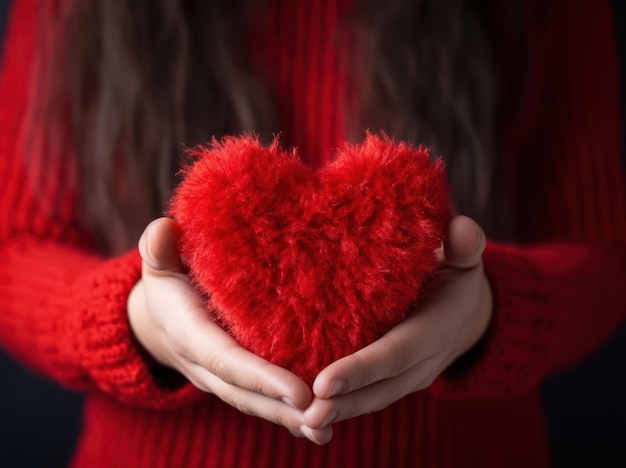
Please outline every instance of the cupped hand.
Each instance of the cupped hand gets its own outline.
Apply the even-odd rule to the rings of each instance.
[[[145,230],[139,242],[139,249],[142,259],[142,278],[133,289],[128,299],[128,309],[130,324],[139,342],[160,364],[175,369],[201,390],[213,394],[245,414],[253,415],[286,427],[296,436],[305,436],[317,443],[324,443],[332,437],[332,428],[328,427],[317,430],[306,429],[306,434],[301,429],[304,423],[303,411],[311,401],[311,390],[303,381],[289,371],[274,365],[242,348],[236,341],[210,318],[203,300],[190,285],[184,264],[177,250],[179,231],[178,225],[170,218],[161,218],[152,222]]]
[[[457,215],[450,220],[445,243],[437,254],[440,261],[440,267],[423,292],[418,305],[404,321],[372,344],[327,366],[317,377],[313,384],[314,400],[304,413],[306,426],[300,430],[308,436],[324,428],[330,428],[332,423],[382,409],[410,393],[424,389],[455,360],[473,346],[485,332],[491,317],[492,301],[490,286],[483,272],[482,256],[486,243],[485,234],[471,218]]]

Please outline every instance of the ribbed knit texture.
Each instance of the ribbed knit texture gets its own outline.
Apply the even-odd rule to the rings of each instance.
[[[107,261],[82,248],[81,232],[73,226],[73,193],[53,200],[49,197],[61,175],[58,168],[49,167],[49,187],[38,187],[45,200],[62,206],[59,216],[51,218],[29,179],[24,156],[17,144],[24,115],[33,62],[38,1],[15,0],[0,82],[0,251],[0,342],[26,364],[70,386],[88,391],[83,434],[74,466],[192,467],[197,466],[313,466],[540,467],[548,464],[545,424],[535,386],[546,373],[573,364],[605,340],[624,317],[626,217],[624,177],[620,163],[617,74],[614,31],[608,1],[527,0],[524,13],[528,51],[527,78],[518,110],[504,127],[501,152],[517,182],[515,203],[523,240],[541,243],[531,247],[489,243],[484,264],[494,292],[495,309],[492,322],[481,344],[425,391],[408,397],[380,412],[335,425],[335,438],[323,448],[293,437],[284,429],[242,414],[186,384],[174,392],[158,386],[132,337],[126,316],[126,296],[139,277],[139,259],[136,251]],[[342,0],[268,1],[268,9],[249,38],[255,65],[277,100],[286,145],[295,145],[313,166],[325,163],[344,132],[342,102],[350,88],[342,55],[350,45],[347,32],[342,29],[349,4]]]
[[[281,123],[281,140],[284,146],[296,146],[301,158],[312,166],[322,165],[330,160],[344,132],[343,107],[348,79],[348,69],[347,56],[349,44],[347,25],[341,21],[346,19],[350,9],[351,0],[325,0],[313,1],[267,0],[268,7],[260,13],[250,36],[253,60],[261,75],[269,85],[270,92],[275,96]]]

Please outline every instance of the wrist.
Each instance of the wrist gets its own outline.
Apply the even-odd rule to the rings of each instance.
[[[148,314],[144,288],[142,279],[132,289],[128,297],[127,304],[127,309],[128,317],[134,340],[138,349],[144,360],[155,383],[161,388],[166,389],[175,390],[181,387],[187,382],[186,378],[175,369],[169,365],[163,353],[158,353],[160,348],[156,341],[156,333],[150,319]]]
[[[483,271],[482,276],[480,298],[479,303],[475,331],[473,340],[465,351],[467,351],[475,346],[485,335],[489,327],[493,313],[493,296],[490,284]]]
[[[143,350],[144,354],[148,355],[154,360],[161,365],[168,366],[168,362],[163,352],[160,351],[157,340],[157,332],[149,317],[146,300],[143,280],[139,280],[132,289],[128,297],[127,304],[127,312],[131,330],[138,345]]]
[[[481,281],[479,303],[475,319],[471,323],[471,329],[470,338],[463,348],[458,353],[453,361],[444,372],[450,378],[457,378],[462,375],[479,359],[484,347],[486,337],[491,321],[493,313],[493,297],[491,285],[483,272],[483,277]]]

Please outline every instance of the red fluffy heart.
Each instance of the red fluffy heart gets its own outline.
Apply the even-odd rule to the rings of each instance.
[[[374,341],[403,319],[412,302],[417,298],[423,281],[437,267],[433,251],[442,243],[444,230],[449,217],[449,193],[442,162],[431,163],[426,148],[416,148],[381,137],[368,136],[362,145],[343,145],[333,163],[317,171],[301,163],[295,154],[282,150],[277,142],[265,148],[253,137],[229,138],[196,151],[197,162],[188,169],[172,200],[171,212],[182,228],[181,251],[188,259],[192,277],[198,288],[209,296],[208,304],[216,319],[247,349],[293,372],[310,384],[322,368]]]

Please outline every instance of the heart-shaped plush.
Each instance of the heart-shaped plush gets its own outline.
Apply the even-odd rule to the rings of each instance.
[[[442,161],[431,162],[427,148],[418,148],[383,137],[369,135],[361,145],[344,144],[337,153],[334,162],[316,171],[300,162],[296,154],[282,149],[277,141],[265,148],[253,137],[228,138],[194,151],[197,161],[185,171],[185,178],[172,197],[171,212],[182,228],[181,253],[187,257],[194,283],[208,298],[208,305],[214,316],[245,348],[293,372],[310,384],[322,368],[372,342],[402,320],[417,297],[424,280],[437,267],[434,251],[443,241],[445,227],[450,217],[449,194]]]

